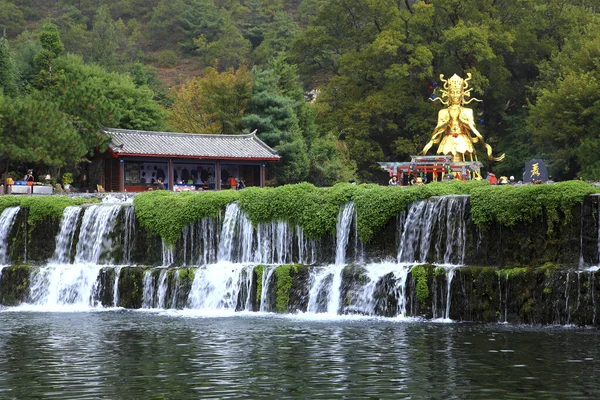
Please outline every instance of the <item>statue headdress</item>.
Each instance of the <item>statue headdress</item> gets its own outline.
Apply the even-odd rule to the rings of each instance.
[[[439,100],[443,105],[448,105],[451,103],[447,100],[448,96],[448,92],[452,89],[456,89],[460,90],[461,95],[460,96],[461,104],[468,104],[473,101],[481,102],[482,100],[470,97],[471,95],[472,88],[468,88],[468,80],[470,80],[472,76],[471,73],[467,73],[467,78],[463,79],[455,74],[449,79],[444,79],[444,74],[440,74],[440,80],[444,82],[443,89],[441,89],[441,97],[437,97],[430,100],[433,101]],[[469,97],[469,100],[465,100],[465,97]]]

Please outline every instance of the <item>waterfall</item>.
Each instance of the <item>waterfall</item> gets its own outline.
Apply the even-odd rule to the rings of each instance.
[[[264,264],[286,264],[292,262],[292,255],[293,233],[288,223],[283,221],[277,221],[275,222],[258,224],[257,231],[257,238],[258,250],[253,258],[245,256],[241,261],[244,262],[252,262]]]
[[[597,238],[598,236],[597,243],[598,260],[598,264],[600,267],[600,207],[599,205],[598,215],[597,219],[598,219],[598,231]]]
[[[238,205],[235,201],[227,206],[218,246],[218,261],[263,264],[287,264],[309,260],[314,263],[316,256],[316,241],[309,241],[304,238],[304,234],[301,228],[292,226],[286,221],[275,221],[263,223],[258,223],[255,227],[243,211],[239,209]],[[294,254],[294,244],[297,244],[297,258]]]
[[[69,206],[64,209],[62,218],[60,224],[59,231],[56,237],[56,245],[54,254],[50,262],[63,264],[72,262],[72,252],[74,243],[74,239],[78,224],[81,214],[82,208],[77,206]]]
[[[342,276],[345,265],[329,265],[329,266],[311,271],[310,278],[309,301],[307,311],[313,313],[320,313],[325,312],[329,314],[338,314],[340,307],[340,299]]]
[[[40,268],[39,270],[33,273],[30,294],[31,292],[31,302],[36,305],[55,306],[63,306],[65,305],[89,307],[94,305],[93,300],[94,291],[101,266],[97,264],[51,264]]]
[[[579,234],[579,255],[578,266],[581,270],[585,267],[585,263],[583,255],[583,239],[584,217],[584,207],[583,202],[580,207],[580,214],[581,214],[579,227],[580,231]],[[600,225],[598,231],[599,231],[598,235],[600,236]],[[600,265],[600,261],[599,259],[599,263]]]
[[[119,284],[120,274],[122,267],[123,266],[116,266],[114,272],[115,270],[115,278],[113,290],[113,305],[114,307],[118,307],[119,301],[119,295],[118,288]]]
[[[158,284],[157,291],[157,301],[156,308],[165,308],[166,302],[166,296],[168,288],[168,271],[166,268],[162,268],[160,272],[159,276],[157,280]]]
[[[144,273],[143,287],[142,308],[146,309],[148,308],[152,308],[154,303],[154,288],[152,270],[146,270]]]
[[[123,247],[123,263],[127,265],[132,264],[132,257],[131,252],[135,245],[135,211],[133,205],[129,205],[124,208],[124,219],[123,224],[124,224]]]
[[[335,265],[342,265],[346,263],[346,250],[349,239],[351,225],[355,215],[353,202],[348,202],[344,207],[340,209],[337,220],[336,229],[337,240],[336,246]]]
[[[571,312],[569,306],[569,281],[570,271],[567,271],[565,289],[565,310],[567,317],[566,322],[567,326],[570,322]]]
[[[192,224],[185,226],[182,234],[183,258],[183,265],[205,265],[217,262],[217,247],[219,239],[219,218],[215,219],[211,217],[205,217]],[[165,258],[164,264],[168,262]],[[173,262],[172,258],[169,264]]]
[[[113,231],[117,216],[121,208],[121,204],[114,204],[112,205],[95,205],[85,208],[85,210],[80,230],[75,258],[75,263],[82,263],[99,264],[101,261],[101,256],[105,255],[112,247],[112,241],[109,236]],[[112,258],[109,254],[105,261],[110,262]]]
[[[261,294],[259,312],[267,312],[271,310],[271,306],[269,303],[269,292],[271,280],[273,274],[277,266],[272,265],[268,265],[263,267],[263,273],[261,279],[262,289]]]
[[[317,259],[317,248],[316,241],[312,240],[309,241],[304,238],[304,231],[300,226],[296,226],[296,231],[298,250],[298,262],[305,265],[310,264],[316,263]]]
[[[239,218],[240,210],[236,201],[226,206],[226,210],[219,243],[218,252],[218,261],[226,261],[233,262],[233,257],[234,242],[237,223]]]
[[[5,208],[0,216],[0,265],[4,265],[8,264],[8,237],[16,216],[21,208],[17,206],[18,207],[9,207]]]
[[[196,269],[194,278],[188,299],[188,306],[193,309],[218,310],[226,310],[235,311],[240,300],[240,304],[248,304],[247,298],[238,299],[238,298],[248,276],[252,276],[253,265],[234,264],[226,262],[218,262],[220,263],[203,266]]]
[[[397,258],[399,263],[426,263],[433,243],[433,262],[447,264],[462,265],[464,260],[466,233],[466,206],[468,202],[469,196],[457,196],[433,197],[429,199],[412,203],[405,218],[399,245],[399,250]]]
[[[451,286],[453,278],[455,274],[455,268],[451,267],[447,269],[446,274],[447,283],[446,298],[446,303],[445,314],[444,319],[449,320],[450,318],[451,296]]]
[[[172,290],[171,297],[171,303],[169,308],[176,309],[178,305],[177,300],[179,295],[180,285],[180,271],[177,269],[175,269],[173,275],[173,279],[171,283]]]
[[[163,239],[162,244],[162,266],[168,266],[173,264],[174,262],[174,249],[172,245],[168,245]]]
[[[377,306],[379,301],[377,292],[382,279],[392,273],[394,284],[385,295],[394,297],[398,301],[397,308],[393,314],[402,317],[406,317],[406,300],[405,296],[407,276],[410,270],[410,266],[388,262],[379,264],[370,264],[365,266],[365,271],[362,276],[365,281],[350,297],[348,305],[344,307],[344,311],[347,312],[369,315],[376,315],[378,311]]]

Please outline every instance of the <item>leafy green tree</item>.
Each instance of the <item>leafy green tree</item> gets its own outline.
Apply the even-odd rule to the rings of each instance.
[[[281,11],[275,14],[273,21],[266,26],[264,33],[264,39],[259,46],[255,49],[253,53],[255,60],[258,64],[266,64],[270,58],[276,57],[280,54],[286,53],[291,48],[292,42],[295,37],[299,32],[299,28],[291,16],[287,12]]]
[[[5,29],[6,34],[9,37],[14,37],[23,31],[25,27],[25,20],[24,15],[20,8],[16,5],[9,1],[5,0],[0,0],[0,34],[2,34]]]
[[[61,111],[70,116],[71,120],[79,133],[83,142],[92,153],[95,148],[104,146],[104,138],[99,135],[99,126],[104,126],[143,130],[159,130],[163,127],[164,119],[164,111],[153,99],[154,93],[146,86],[137,87],[129,75],[114,72],[110,73],[97,64],[84,64],[80,57],[72,55],[66,55],[55,60],[56,66],[61,72],[58,76],[56,85],[47,88],[44,92],[54,103],[58,104]]]
[[[244,125],[248,131],[256,130],[259,137],[268,145],[278,150],[281,158],[280,162],[270,169],[276,184],[296,183],[304,181],[308,178],[309,165],[308,149],[300,128],[298,118],[294,109],[294,101],[283,95],[277,85],[278,80],[273,70],[258,70],[253,71],[255,78],[255,83],[252,96],[249,101],[246,113],[243,119]]]
[[[168,88],[159,79],[156,72],[156,69],[150,66],[137,62],[130,65],[128,72],[131,74],[133,81],[137,87],[148,87],[154,92],[154,100],[164,107],[169,108],[173,103],[173,98]]]
[[[228,15],[223,18],[224,23],[222,31],[213,41],[209,41],[203,34],[193,41],[196,46],[195,53],[200,54],[201,65],[206,66],[215,66],[222,70],[230,68],[238,68],[246,64],[250,54],[251,46],[250,42],[244,38],[241,32]]]
[[[244,3],[246,11],[239,19],[239,25],[244,37],[250,41],[253,49],[254,49],[260,45],[264,39],[264,33],[266,25],[271,21],[271,17],[266,9],[262,5],[262,0],[246,0]]]
[[[600,74],[597,63],[600,56],[600,30],[598,26],[599,18],[585,26],[580,26],[580,31],[571,33],[565,41],[561,51],[549,61],[541,65],[541,76],[536,85],[537,98],[535,103],[530,105],[530,112],[528,123],[533,136],[534,143],[548,163],[552,174],[559,179],[571,179],[577,176],[581,176],[587,179],[600,179],[600,163],[597,156],[600,134]]]
[[[124,41],[123,32],[117,26],[116,22],[112,18],[108,6],[104,5],[99,8],[94,16],[91,39],[92,49],[90,61],[95,62],[108,67],[115,67],[118,61],[118,57],[117,52]]]
[[[64,50],[64,46],[60,38],[60,35],[57,26],[51,23],[46,23],[43,26],[39,34],[39,41],[41,45],[41,49],[33,58],[35,69],[37,71],[36,82],[36,87],[41,88],[55,84],[56,74],[53,68],[54,61]]]
[[[184,41],[180,42],[180,47],[187,52],[192,52],[198,48],[198,40],[201,43],[210,43],[218,39],[218,36],[222,33],[225,23],[222,15],[219,10],[214,4],[213,0],[192,0],[185,10],[183,16],[182,23],[185,35]]]
[[[193,78],[176,90],[175,97],[169,121],[174,128],[187,133],[234,134],[242,133],[242,116],[247,106],[248,100],[252,93],[252,76],[244,67],[236,70],[232,68],[222,73],[212,68],[208,68],[204,72],[203,77]]]
[[[305,81],[317,89],[317,120],[321,129],[344,141],[351,159],[356,160],[361,179],[378,180],[379,168],[375,161],[403,161],[421,150],[429,138],[439,106],[425,102],[439,84],[439,74],[465,76],[472,73],[473,94],[484,102],[472,106],[477,114],[477,125],[489,144],[495,148],[505,150],[510,163],[495,167],[516,175],[523,161],[535,154],[524,110],[528,96],[533,102],[539,92],[530,90],[538,76],[540,63],[561,49],[568,35],[594,16],[576,0],[487,1],[475,0],[440,0],[395,2],[383,0],[356,1],[338,0],[309,2],[313,7],[305,11],[309,24],[293,43],[292,52]],[[523,141],[523,146],[514,146],[515,137]]]
[[[146,26],[146,34],[153,42],[155,48],[166,45],[169,43],[176,43],[184,40],[183,18],[187,3],[183,0],[161,0],[152,11],[152,16]]]
[[[14,57],[11,53],[8,41],[5,37],[0,37],[0,93],[4,93],[12,96],[16,95],[18,91],[19,71],[18,71]]]
[[[69,117],[60,110],[57,104],[46,99],[38,91],[23,97],[14,98],[11,102],[0,103],[1,132],[0,137],[4,149],[1,156],[6,160],[33,163],[38,163],[53,167],[61,167],[69,163],[73,163],[86,154],[87,149],[81,140]]]

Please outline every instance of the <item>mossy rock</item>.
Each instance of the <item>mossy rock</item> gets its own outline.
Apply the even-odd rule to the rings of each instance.
[[[144,280],[145,268],[139,267],[125,267],[121,269],[118,286],[118,290],[119,306],[127,308],[136,309],[141,308],[143,300]]]
[[[31,269],[29,265],[25,264],[5,267],[1,270],[0,283],[0,304],[7,306],[17,306],[27,299],[29,295],[30,285],[30,279]]]
[[[299,264],[293,265],[282,265],[277,267],[274,272],[274,275],[276,291],[275,308],[277,312],[282,313],[301,311],[305,311],[308,304],[308,290],[309,272],[307,266]]]

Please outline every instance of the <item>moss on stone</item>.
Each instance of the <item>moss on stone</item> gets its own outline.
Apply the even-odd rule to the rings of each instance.
[[[0,304],[7,306],[16,306],[25,300],[29,293],[30,285],[30,273],[31,269],[28,264],[22,264],[3,268],[1,277],[0,278]]]
[[[428,283],[429,277],[429,273],[430,269],[423,265],[419,265],[412,268],[411,271],[412,278],[415,283],[415,289],[417,298],[420,303],[426,303],[430,295],[429,287]]]
[[[262,296],[262,282],[264,270],[264,266],[263,265],[259,265],[254,268],[254,273],[256,277],[256,299],[257,301],[259,307],[260,305],[260,300]]]
[[[136,309],[141,308],[143,299],[143,288],[144,276],[146,269],[138,267],[125,267],[121,269],[118,287],[119,299],[119,306]]]
[[[292,274],[298,272],[298,265],[281,265],[276,268],[274,272],[275,272],[277,284],[276,308],[279,313],[283,313],[287,312],[289,308],[290,296],[291,291],[293,282],[292,279]]]

